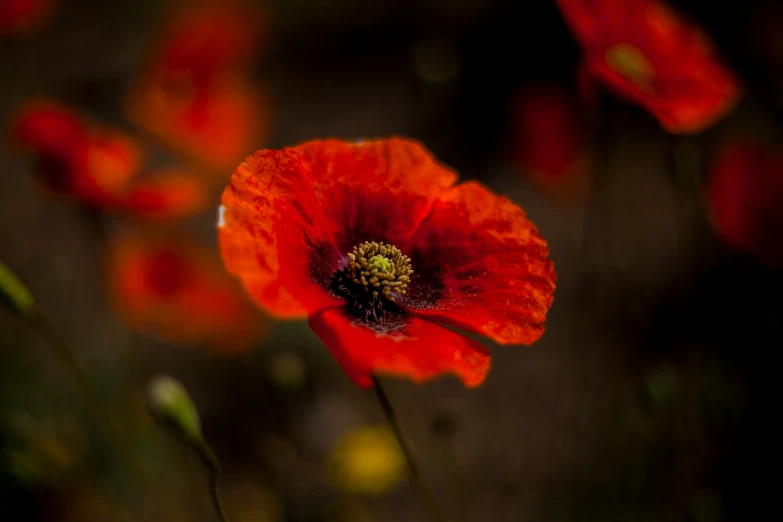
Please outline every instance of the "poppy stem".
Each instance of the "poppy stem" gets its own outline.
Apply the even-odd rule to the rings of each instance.
[[[221,499],[218,482],[222,472],[220,464],[215,454],[206,442],[202,439],[188,439],[187,444],[194,452],[198,456],[209,476],[209,486],[212,502],[219,519],[223,522],[230,522],[226,513]]]
[[[387,420],[393,431],[404,454],[408,465],[409,473],[411,480],[416,488],[418,493],[422,500],[427,506],[433,520],[440,522],[446,522],[447,520],[432,492],[422,478],[419,472],[418,467],[414,459],[414,453],[402,428],[397,419],[395,411],[383,387],[379,378],[373,376],[374,388],[377,396]]]

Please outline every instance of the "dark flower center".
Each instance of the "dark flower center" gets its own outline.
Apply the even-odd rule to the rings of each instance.
[[[188,277],[188,268],[185,262],[180,255],[175,252],[166,250],[163,250],[151,256],[146,262],[148,263],[147,268],[146,278],[151,290],[159,297],[170,297],[178,293],[186,286]]]
[[[606,51],[605,58],[608,65],[617,72],[624,76],[639,88],[646,89],[650,87],[654,74],[654,70],[652,65],[644,54],[637,47],[624,43],[620,43],[610,48]]]
[[[368,321],[378,321],[383,315],[384,311],[398,310],[395,301],[395,295],[405,294],[413,270],[410,265],[410,259],[395,246],[376,242],[365,242],[354,247],[351,253],[347,254],[349,261],[347,267],[337,271],[333,276],[332,289],[347,300],[350,308],[355,315]]]

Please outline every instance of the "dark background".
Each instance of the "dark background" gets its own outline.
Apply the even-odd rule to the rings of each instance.
[[[416,138],[465,178],[478,178],[522,205],[549,243],[559,282],[544,337],[531,347],[491,347],[494,365],[484,386],[470,391],[449,377],[419,387],[406,381],[388,381],[389,392],[418,452],[423,473],[453,521],[746,521],[776,512],[780,481],[780,354],[783,319],[780,276],[720,244],[710,226],[701,193],[702,171],[722,137],[735,128],[752,128],[775,142],[780,134],[783,61],[758,40],[759,27],[778,6],[761,2],[676,2],[712,33],[722,55],[744,82],[748,94],[738,109],[715,127],[690,140],[702,149],[695,182],[680,186],[674,179],[671,150],[680,141],[664,133],[650,115],[605,93],[594,119],[595,139],[609,144],[600,190],[572,205],[554,204],[510,164],[510,99],[521,85],[544,78],[571,88],[579,51],[553,2],[433,0],[419,2],[339,0],[279,0],[268,3],[271,30],[254,72],[273,94],[272,137],[258,146],[280,147],[314,138],[402,135]],[[151,427],[144,411],[143,388],[149,376],[165,370],[186,383],[202,415],[205,434],[224,464],[227,491],[248,483],[262,514],[236,520],[424,520],[425,512],[407,481],[385,496],[358,499],[337,491],[322,473],[322,464],[334,442],[354,427],[383,421],[373,395],[354,386],[303,322],[278,323],[253,353],[238,358],[174,347],[147,337],[134,341],[112,311],[104,286],[101,239],[83,210],[40,195],[28,161],[4,149],[0,155],[0,259],[24,279],[48,317],[72,346],[85,372],[117,416],[132,428],[147,474],[104,442],[73,379],[26,324],[0,310],[0,444],[11,449],[27,444],[14,427],[20,417],[30,419],[46,434],[50,420],[66,415],[83,427],[82,450],[71,467],[22,479],[6,468],[0,486],[1,520],[143,520],[213,520],[198,466],[179,447]],[[0,40],[0,121],[7,121],[20,102],[37,93],[53,96],[113,124],[127,127],[119,106],[162,12],[159,3],[79,1],[62,2],[52,23],[29,38]],[[269,366],[279,352],[299,354],[307,371],[306,383],[290,391],[269,379]],[[214,215],[211,211],[188,225],[214,246]],[[67,514],[82,502],[92,518]]]

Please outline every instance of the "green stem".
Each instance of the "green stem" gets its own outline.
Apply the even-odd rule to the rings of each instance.
[[[189,447],[195,452],[201,461],[209,476],[209,485],[212,502],[216,512],[221,522],[230,522],[226,513],[221,499],[218,482],[222,471],[219,461],[213,451],[203,439],[189,439],[187,442]]]
[[[404,454],[407,462],[410,477],[420,497],[427,507],[433,520],[440,522],[446,522],[447,520],[431,491],[423,480],[419,472],[418,467],[414,459],[413,451],[397,419],[395,412],[387,395],[380,381],[377,377],[373,377],[375,391],[387,420],[393,431]]]

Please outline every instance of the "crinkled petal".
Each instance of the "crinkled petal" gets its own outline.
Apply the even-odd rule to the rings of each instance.
[[[309,325],[332,353],[350,377],[360,386],[366,388],[372,386],[372,375],[389,375],[408,378],[419,383],[444,374],[453,374],[460,378],[467,387],[475,387],[482,383],[490,367],[490,358],[486,349],[474,341],[426,320],[400,313],[399,321],[394,328],[377,329],[358,322],[344,307],[325,309],[309,317]]]
[[[337,140],[311,141],[295,148],[310,167],[310,177],[317,196],[330,220],[337,245],[342,253],[347,253],[356,245],[365,241],[382,241],[402,247],[428,213],[435,199],[457,181],[457,174],[436,162],[430,152],[417,142],[398,138],[353,143]]]
[[[555,286],[555,274],[546,243],[522,210],[506,198],[495,195],[478,182],[466,182],[443,194],[412,239],[410,250],[414,272],[406,294],[396,299],[406,310],[421,317],[450,324],[485,335],[502,344],[530,344],[543,334],[546,314],[552,303]]]
[[[321,209],[308,176],[309,167],[294,149],[259,151],[244,162],[232,175],[231,183],[223,194],[218,226],[223,259],[228,270],[240,278],[248,291],[263,307],[276,316],[289,318],[302,317],[318,310],[342,302],[329,295],[326,291],[342,257],[333,241],[330,228]]]

